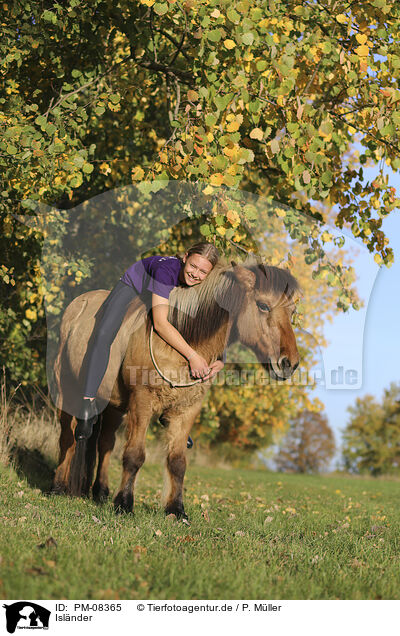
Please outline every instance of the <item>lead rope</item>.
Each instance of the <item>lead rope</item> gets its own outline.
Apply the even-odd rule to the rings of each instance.
[[[149,346],[151,359],[155,368],[159,374],[163,379],[169,383],[172,388],[179,387],[187,387],[192,386],[202,381],[202,379],[200,378],[187,383],[176,383],[171,380],[164,375],[158,366],[155,360],[153,352],[152,343],[153,325],[151,325],[149,336]]]

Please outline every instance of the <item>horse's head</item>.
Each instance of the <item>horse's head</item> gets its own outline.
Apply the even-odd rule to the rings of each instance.
[[[233,302],[235,316],[233,337],[252,350],[273,379],[280,380],[285,380],[291,376],[299,364],[299,355],[291,322],[295,309],[295,299],[300,290],[297,281],[287,270],[261,264],[248,266],[237,265],[232,261],[233,268],[232,272],[238,292],[235,296],[240,303]]]

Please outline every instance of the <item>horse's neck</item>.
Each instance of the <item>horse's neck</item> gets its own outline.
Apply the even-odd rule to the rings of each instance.
[[[202,356],[213,361],[214,361],[222,356],[229,343],[232,326],[232,321],[229,320],[218,328],[211,338],[200,343],[196,348]]]

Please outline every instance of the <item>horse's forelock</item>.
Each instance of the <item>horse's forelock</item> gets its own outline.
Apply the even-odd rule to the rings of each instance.
[[[256,284],[259,290],[267,293],[271,292],[277,295],[285,294],[289,298],[291,298],[300,292],[300,288],[298,282],[294,277],[287,269],[283,269],[278,267],[260,264],[251,267],[250,269],[256,274],[257,279]]]

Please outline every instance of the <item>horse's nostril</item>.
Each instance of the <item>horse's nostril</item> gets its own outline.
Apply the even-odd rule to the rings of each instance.
[[[291,368],[291,364],[290,360],[286,357],[284,357],[280,359],[279,364],[280,368],[284,371]]]

